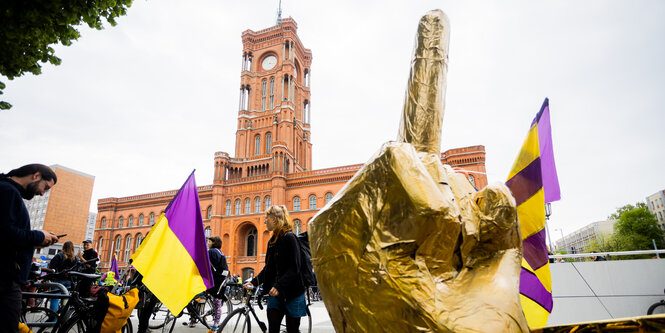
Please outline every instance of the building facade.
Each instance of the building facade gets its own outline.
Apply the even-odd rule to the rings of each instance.
[[[564,236],[555,243],[555,251],[563,251],[566,253],[583,253],[587,252],[591,241],[597,240],[602,235],[610,235],[613,233],[614,229],[615,220],[608,220],[595,222]]]
[[[43,196],[36,196],[31,200],[24,200],[30,216],[32,230],[48,230],[58,235],[67,234],[60,243],[70,240],[76,245],[80,245],[85,238],[89,215],[89,211],[95,177],[85,173],[59,165],[51,165],[58,179],[57,184]],[[37,249],[35,255],[38,256],[43,255],[52,256],[61,248],[61,244],[52,247]]]
[[[94,212],[90,212],[88,217],[84,239],[85,240],[92,240],[94,236],[95,226],[96,221],[97,213]]]
[[[297,232],[306,231],[308,222],[342,187],[363,165],[356,164],[312,171],[312,150],[310,120],[311,112],[310,81],[312,54],[302,43],[297,34],[297,23],[289,17],[278,25],[258,31],[247,30],[242,33],[243,46],[239,104],[234,157],[225,152],[215,152],[213,184],[198,187],[199,196],[206,236],[215,235],[222,237],[222,250],[226,255],[231,273],[247,277],[261,269],[264,265],[267,242],[271,236],[264,226],[264,211],[272,205],[286,205]],[[108,267],[112,252],[116,250],[121,267],[126,266],[130,256],[138,247],[177,191],[177,190],[119,198],[106,198],[98,200],[98,214],[94,239],[94,245],[102,259],[101,268]],[[459,172],[463,172],[477,189],[487,185],[485,170],[485,149],[483,145],[448,150],[441,155],[442,162],[451,165]]]
[[[646,201],[649,211],[657,217],[659,227],[663,230],[665,230],[665,190],[661,190],[647,197]]]

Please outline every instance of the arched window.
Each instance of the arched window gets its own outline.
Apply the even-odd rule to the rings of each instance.
[[[264,210],[268,210],[271,206],[271,197],[269,195],[264,197]]]
[[[136,236],[136,249],[137,251],[140,246],[142,242],[143,238],[142,234],[138,233]]]
[[[265,153],[267,154],[271,152],[271,147],[272,141],[271,143],[272,137],[271,133],[267,133],[266,136],[266,146]]]
[[[130,215],[128,218],[128,227],[132,227],[133,225],[134,219],[133,215]]]
[[[121,241],[121,236],[119,235],[118,234],[115,241],[115,245],[113,249],[113,252],[117,252],[119,256],[120,255],[122,254],[119,252],[121,249],[121,245],[122,245]],[[112,254],[109,259],[112,260]],[[119,258],[118,259],[119,261]]]
[[[255,148],[254,146],[255,151],[254,154],[256,155],[260,155],[261,142],[260,135],[257,134],[255,137]]]
[[[151,226],[154,225],[155,221],[155,214],[151,212],[150,214],[150,218],[149,222]]]
[[[235,204],[235,215],[240,215],[241,213],[241,201],[240,199],[236,199]]]
[[[212,218],[212,206],[209,206],[207,210],[207,218],[210,219]]]
[[[211,229],[210,227],[206,227],[205,230],[204,229],[206,239],[210,237],[211,235]]]
[[[139,224],[137,225],[142,226],[143,226],[144,222],[144,216],[145,215],[141,214],[139,216]]]
[[[123,259],[126,263],[129,260],[132,247],[131,240],[132,242],[132,237],[131,235],[127,235],[126,237],[125,246],[125,254]]]
[[[246,198],[244,202],[245,202],[245,205],[244,210],[245,214],[250,214],[251,212],[251,200],[248,198]]]
[[[262,81],[262,91],[261,106],[261,110],[266,110],[266,103],[267,85],[267,81],[268,80],[264,79]]]
[[[315,195],[310,195],[309,198],[309,209],[316,209],[317,203],[317,199]]]
[[[255,201],[254,206],[255,208],[254,212],[256,213],[260,213],[261,207],[261,198],[257,196],[254,200]]]
[[[334,195],[330,192],[329,192],[325,194],[325,202],[326,204],[332,200],[333,196]]]
[[[475,189],[476,186],[475,179],[473,175],[469,174],[468,177],[469,180],[471,184]]]
[[[231,202],[232,201],[228,200],[226,202],[226,209],[225,211],[227,216],[233,215],[230,213],[232,213],[231,208]]]
[[[293,211],[300,211],[300,199],[297,195],[293,200]]]
[[[271,77],[270,79],[269,102],[269,107],[270,109],[274,108],[274,93],[275,89],[274,88],[275,84],[275,80],[274,77]]]
[[[119,221],[118,224],[118,228],[122,228],[123,227],[124,219],[121,215],[118,220]]]
[[[97,250],[96,250],[101,256],[101,252],[103,248],[103,237],[100,237],[97,243]]]
[[[246,256],[256,256],[256,243],[257,231],[255,228],[248,232],[246,239]]]
[[[104,229],[106,224],[106,219],[107,218],[103,217],[102,216],[100,229]]]
[[[300,220],[296,219],[293,223],[294,234],[298,235],[299,234],[302,232],[302,223]]]

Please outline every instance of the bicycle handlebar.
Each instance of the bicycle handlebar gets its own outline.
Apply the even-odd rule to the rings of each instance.
[[[79,273],[77,274],[71,274],[73,275],[89,279],[96,279],[102,276],[101,275],[80,273],[75,270],[85,264],[93,263],[99,260],[99,258],[94,258],[89,260],[77,263],[73,266],[71,268],[60,271],[59,272],[49,273],[43,276],[42,275],[42,279],[49,280],[66,278],[64,277],[69,273]],[[93,277],[93,275],[96,276],[97,277]]]

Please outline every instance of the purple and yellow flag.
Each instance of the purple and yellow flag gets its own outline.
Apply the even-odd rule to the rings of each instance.
[[[143,275],[143,282],[148,288],[174,315],[178,315],[194,296],[212,287],[213,281],[206,244],[197,189],[193,172],[171,202],[132,257],[134,268]]]
[[[554,158],[552,144],[549,106],[549,102],[546,98],[541,108],[532,123],[526,139],[511,170],[506,184],[512,192],[516,200],[518,217],[520,224],[523,246],[523,256],[520,280],[520,296],[523,310],[530,327],[541,327],[546,325],[548,317],[552,310],[553,303],[551,291],[551,279],[546,242],[545,219],[545,203],[560,200],[560,192]]]
[[[115,277],[116,279],[119,278],[118,267],[116,252],[115,250],[112,255],[112,259],[110,269],[109,267],[109,271],[111,271],[115,273]]]

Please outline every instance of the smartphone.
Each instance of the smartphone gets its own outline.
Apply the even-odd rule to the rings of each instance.
[[[57,238],[61,238],[67,236],[67,234],[63,234],[59,235],[56,235]]]

